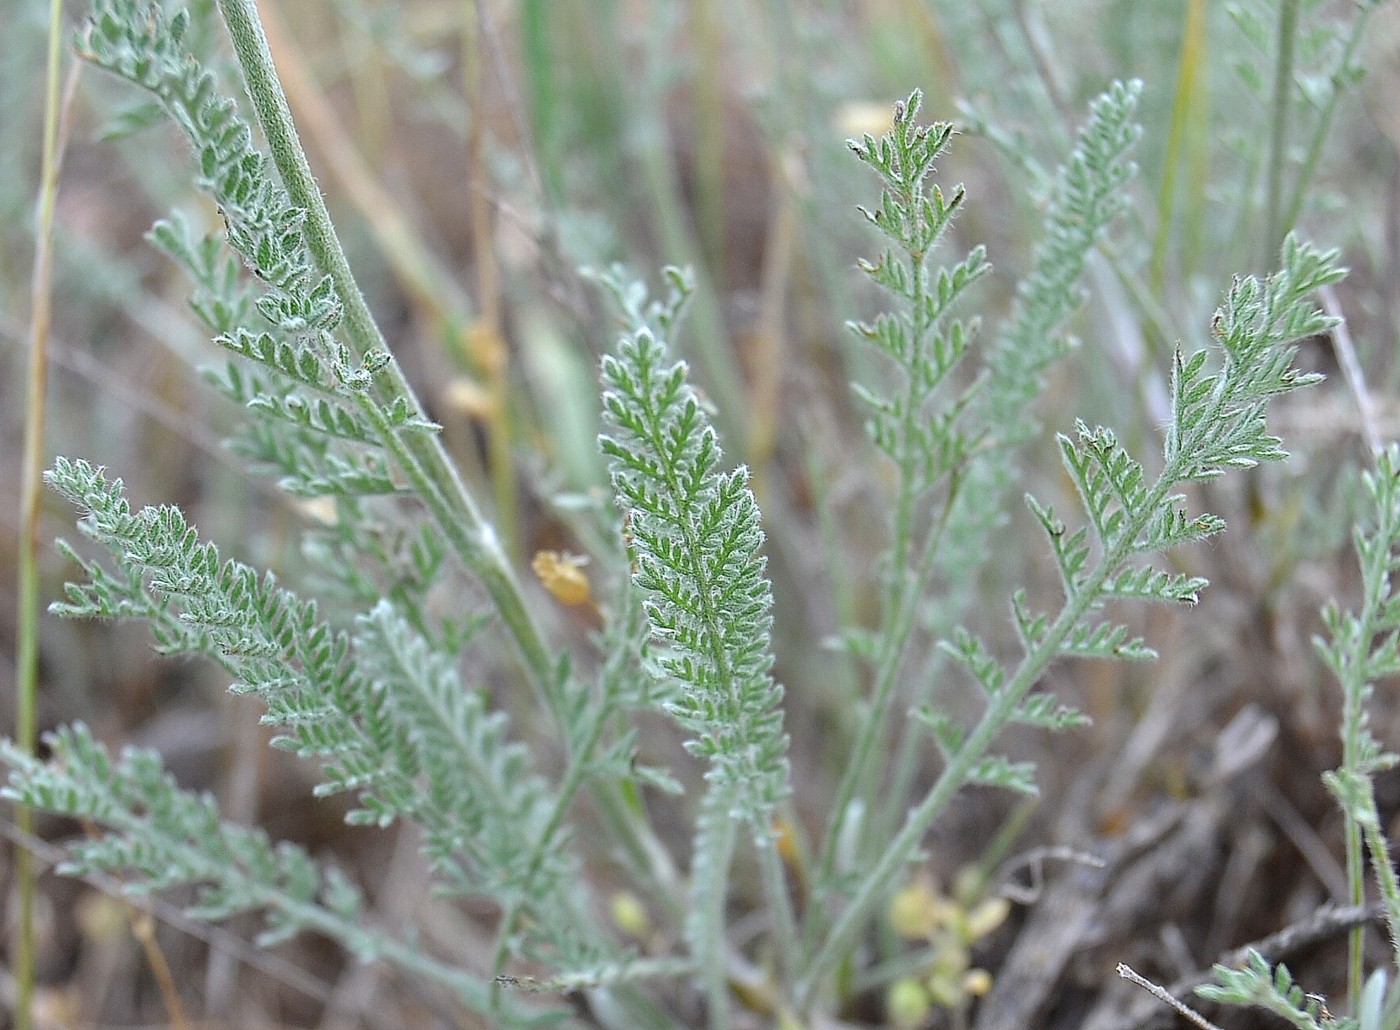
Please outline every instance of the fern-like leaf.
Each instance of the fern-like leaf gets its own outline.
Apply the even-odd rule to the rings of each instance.
[[[658,665],[681,686],[668,707],[692,736],[687,747],[711,763],[711,778],[729,794],[735,810],[765,834],[773,807],[787,794],[786,742],[778,706],[782,693],[769,674],[772,661],[769,644],[771,594],[764,570],[759,512],[744,468],[721,472],[719,443],[680,363],[668,363],[663,342],[642,327],[623,340],[617,355],[603,358],[604,410],[610,432],[600,438],[618,501],[628,518],[636,585],[644,592],[646,616],[662,649]]]

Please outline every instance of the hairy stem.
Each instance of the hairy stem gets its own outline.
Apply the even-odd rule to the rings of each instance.
[[[389,349],[354,277],[297,134],[283,91],[279,84],[254,0],[220,0],[220,6],[249,86],[249,94],[291,200],[306,211],[306,240],[320,268],[330,275],[345,306],[346,329],[360,355]],[[385,441],[399,459],[459,558],[487,589],[509,631],[533,684],[558,719],[564,716],[553,660],[530,614],[494,529],[487,523],[437,438],[411,433],[394,445],[391,432]],[[406,396],[422,411],[412,388],[392,361],[382,373],[387,382],[376,387],[380,398]],[[359,405],[364,412],[369,406],[368,398]]]
[[[698,817],[695,860],[692,867],[691,910],[687,932],[692,954],[706,997],[709,1030],[727,1030],[731,1025],[729,1008],[728,969],[725,910],[730,867],[736,842],[736,824],[730,816],[729,790],[724,784],[716,784],[705,794]]]
[[[487,590],[516,648],[531,683],[561,727],[570,719],[555,661],[535,622],[496,533],[482,514],[436,435],[399,434],[385,427],[383,415],[367,397],[359,399],[360,412],[373,421],[459,559]],[[296,131],[253,0],[220,0],[220,6],[248,85],[249,94],[290,198],[306,211],[306,240],[320,268],[332,278],[345,307],[345,327],[360,355],[389,349],[357,284]],[[648,861],[643,870],[654,875],[654,860],[663,849],[650,845],[651,830],[624,802],[616,790],[602,785],[595,791],[611,822],[623,835],[623,848],[634,861]],[[395,362],[390,362],[375,385],[376,398],[408,397],[417,411],[422,410],[412,389]]]

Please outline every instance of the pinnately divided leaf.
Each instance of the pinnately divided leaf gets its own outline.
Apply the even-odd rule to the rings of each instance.
[[[8,799],[103,824],[108,833],[72,844],[60,871],[70,875],[98,871],[124,873],[131,893],[147,893],[186,883],[199,887],[190,913],[200,919],[220,920],[245,911],[263,910],[269,926],[259,943],[272,944],[308,925],[318,900],[327,897],[330,882],[304,850],[284,843],[274,845],[262,830],[221,822],[213,796],[181,790],[153,752],[128,748],[115,761],[82,723],[47,735],[52,760],[42,763],[7,741],[0,745],[0,758],[13,772],[3,793]],[[340,877],[335,910],[352,924],[361,916],[359,893]]]
[[[1214,477],[1231,468],[1245,468],[1286,456],[1278,439],[1266,432],[1267,404],[1273,397],[1316,382],[1319,377],[1293,368],[1299,336],[1323,331],[1333,323],[1309,298],[1311,290],[1343,277],[1334,251],[1320,252],[1290,236],[1284,244],[1282,269],[1265,280],[1237,279],[1212,321],[1212,334],[1220,351],[1221,367],[1213,373],[1205,350],[1174,360],[1171,419],[1164,444],[1163,468],[1152,484],[1110,430],[1077,422],[1075,437],[1059,436],[1062,463],[1075,486],[1099,552],[1096,572],[1091,547],[1082,530],[1071,536],[1050,507],[1028,497],[1027,502],[1051,543],[1068,601],[1085,611],[1105,596],[1148,596],[1167,601],[1193,602],[1205,582],[1126,566],[1130,556],[1203,540],[1224,530],[1224,520],[1210,513],[1188,516],[1183,495],[1172,491],[1183,482]],[[1123,627],[1089,626],[1078,620],[1064,642],[1067,654],[1145,657],[1151,653],[1140,642],[1127,640]],[[1083,595],[1087,584],[1093,584],[1092,597]]]
[[[686,377],[685,364],[667,362],[664,344],[648,328],[638,328],[622,340],[618,353],[603,358],[604,414],[609,431],[600,438],[618,501],[628,520],[636,584],[642,591],[653,634],[662,649],[658,664],[681,688],[668,707],[693,737],[687,746],[711,763],[710,778],[729,795],[731,807],[766,834],[771,811],[788,790],[780,688],[772,681],[769,642],[771,595],[766,575],[758,508],[744,468],[721,472],[719,441]]]
[[[354,637],[328,626],[316,607],[245,564],[221,558],[173,506],[131,510],[121,485],[87,463],[59,458],[47,481],[84,512],[79,528],[112,552],[117,572],[87,561],[88,583],[70,585],[70,603],[54,608],[67,616],[138,617],[148,621],[162,652],[203,654],[231,673],[237,693],[254,693],[268,706],[263,722],[282,728],[273,745],[321,762],[324,779],[316,794],[352,793],[359,803],[347,817],[352,823],[385,825],[402,817],[422,826],[429,860],[449,890],[508,899],[529,898],[531,935],[570,964],[595,958],[578,921],[559,918],[573,908],[568,885],[578,882],[562,852],[563,838],[547,816],[552,801],[523,748],[505,738],[504,716],[487,711],[481,697],[461,684],[451,659],[435,650],[384,599],[362,620]]]
[[[1267,960],[1255,950],[1250,949],[1245,967],[1237,969],[1218,964],[1213,969],[1218,982],[1197,987],[1195,993],[1207,999],[1239,1005],[1259,1006],[1285,1019],[1300,1030],[1324,1030],[1335,1023],[1326,1013],[1320,998],[1307,994],[1294,980],[1286,966],[1281,964],[1271,968]]]

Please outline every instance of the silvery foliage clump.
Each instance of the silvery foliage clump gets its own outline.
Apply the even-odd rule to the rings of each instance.
[[[1313,291],[1342,277],[1335,252],[1320,252],[1290,236],[1282,250],[1283,267],[1268,279],[1237,278],[1211,322],[1212,347],[1174,353],[1168,422],[1159,470],[1154,476],[1122,446],[1113,430],[1077,421],[1073,435],[1056,434],[1062,466],[1076,489],[1085,524],[1074,529],[1049,505],[1027,494],[1025,501],[1044,533],[1062,585],[1059,608],[1038,611],[1018,588],[1010,604],[1022,654],[1011,662],[996,657],[978,634],[959,626],[941,645],[982,690],[984,713],[969,727],[933,704],[916,712],[942,753],[945,765],[931,788],[908,808],[892,838],[877,841],[856,885],[832,879],[830,908],[841,908],[798,990],[805,999],[854,943],[871,911],[915,856],[926,832],[957,791],[973,782],[1035,792],[1034,766],[1010,760],[992,749],[1003,728],[1016,721],[1058,730],[1083,722],[1083,716],[1035,689],[1051,662],[1063,657],[1143,660],[1155,657],[1149,645],[1102,611],[1115,598],[1194,604],[1206,580],[1157,568],[1151,555],[1223,532],[1224,521],[1211,513],[1189,514],[1181,486],[1284,457],[1281,442],[1266,430],[1268,402],[1320,379],[1292,367],[1297,342],[1333,324],[1311,299]],[[902,128],[899,113],[891,137],[855,148],[887,182],[882,212],[870,220],[903,243],[910,257],[922,260],[926,234],[910,225],[944,226],[950,202],[909,189],[908,169],[926,170],[948,136]],[[1136,88],[1116,86],[1099,100],[1076,152],[1103,155],[1089,170],[1089,182],[1122,182],[1122,153],[1135,134],[1122,113],[1134,103]],[[1044,268],[1022,293],[1018,311],[1072,309],[1079,289],[1075,277]],[[907,298],[906,283],[923,281],[912,314],[954,294],[958,274],[920,272],[884,276],[896,297]],[[1083,217],[1103,217],[1099,205],[1116,206],[1110,191],[1086,187],[1086,166],[1073,161],[1063,173],[1057,200],[1067,206],[1090,199]],[[946,517],[934,518],[913,565],[920,576],[935,567]],[[873,435],[878,444],[887,439],[879,418],[907,414],[908,407],[877,402]],[[997,423],[984,423],[971,431],[989,445],[986,460],[1004,460],[995,444]],[[977,475],[977,449],[952,478],[957,489]],[[835,812],[823,854],[834,855],[845,812]],[[888,593],[903,612],[895,623],[908,633],[910,602],[896,590]],[[932,382],[938,361],[921,358],[914,371],[918,382]],[[1069,260],[1081,270],[1085,248],[1067,247],[1050,266]],[[1066,222],[1053,216],[1051,242],[1041,254],[1055,254]],[[922,489],[924,463],[910,460],[905,477]],[[1028,388],[1018,383],[993,387],[1010,398]],[[935,339],[960,340],[966,335],[956,324]],[[1025,374],[1037,380],[1044,362],[1031,359]],[[951,410],[975,410],[974,402],[956,399]],[[996,366],[982,385],[996,384],[1004,366]],[[899,580],[907,566],[894,563],[889,574]],[[895,540],[901,538],[901,507],[895,514]],[[900,338],[897,333],[875,331],[875,340]],[[1014,424],[1008,433],[1013,443],[1024,429]],[[958,489],[945,504],[957,512]],[[977,264],[975,252],[959,269]],[[872,266],[881,275],[888,258]]]
[[[1181,486],[1284,456],[1264,422],[1270,400],[1315,380],[1292,369],[1296,341],[1329,325],[1309,294],[1340,276],[1335,257],[1289,238],[1275,276],[1236,280],[1211,324],[1213,348],[1175,354],[1164,452],[1152,473],[1108,429],[1080,423],[1056,445],[1083,512],[1075,529],[1049,504],[1027,496],[1063,584],[1060,604],[1042,612],[1019,590],[1010,601],[1021,654],[1004,660],[970,629],[950,628],[939,653],[959,663],[982,692],[982,716],[965,726],[927,699],[916,724],[942,751],[942,773],[923,795],[882,792],[879,755],[937,577],[983,561],[1017,451],[1035,438],[1030,408],[1047,368],[1071,349],[1065,323],[1082,301],[1085,260],[1127,197],[1138,85],[1116,83],[1095,102],[1048,199],[1045,234],[1011,316],[995,333],[981,374],[954,374],[975,352],[978,323],[956,316],[988,265],[980,247],[945,269],[932,259],[965,195],[932,184],[934,162],[954,137],[949,124],[918,124],[919,94],[898,105],[892,131],[851,145],[883,185],[879,204],[865,214],[888,248],[862,268],[891,300],[891,310],[854,330],[886,358],[888,378],[859,384],[873,447],[897,469],[878,631],[844,633],[847,648],[872,666],[872,689],[806,881],[807,905],[793,912],[793,874],[776,826],[792,824],[783,692],[773,678],[772,607],[758,506],[745,468],[727,468],[705,404],[673,351],[689,280],[674,272],[668,299],[652,306],[632,283],[604,276],[623,314],[623,337],[602,366],[603,449],[618,513],[617,593],[600,603],[605,625],[591,654],[564,654],[546,641],[500,547],[367,314],[286,115],[250,0],[221,1],[270,157],[208,68],[185,49],[189,17],[133,0],[100,0],[77,46],[86,59],[142,87],[191,142],[198,186],[218,204],[225,231],[206,238],[175,213],[150,235],[194,280],[193,309],[231,359],[209,381],[251,414],[235,445],[293,496],[328,499],[335,516],[309,531],[307,553],[323,593],[314,601],[217,550],[171,505],[132,509],[119,480],[81,460],[58,458],[47,481],[79,511],[78,527],[108,558],[60,545],[81,572],[57,613],[146,622],[161,653],[200,655],[226,671],[236,690],[260,697],[279,746],[320,765],[318,795],[349,794],[351,823],[418,825],[437,891],[492,901],[501,914],[489,968],[460,968],[376,927],[350,880],[297,847],[221,820],[210,797],[181,790],[148,751],[107,752],[82,725],[51,733],[44,763],[6,744],[10,799],[98,824],[103,834],[70,847],[65,873],[118,872],[132,892],[195,886],[194,913],[208,919],[261,911],[269,941],[309,928],[454,989],[461,1003],[502,1027],[572,1019],[616,1027],[679,1026],[668,998],[679,975],[695,982],[714,1027],[752,1000],[730,990],[750,956],[732,940],[733,866],[751,855],[758,865],[771,970],[769,1012],[804,1017],[833,1002],[841,975],[951,797],[971,783],[1034,791],[1034,770],[995,751],[1000,731],[1015,722],[1062,730],[1084,720],[1034,687],[1059,657],[1151,658],[1151,649],[1103,611],[1114,598],[1193,603],[1206,582],[1155,567],[1152,555],[1220,533],[1220,518],[1188,512]],[[646,709],[672,716],[705,770],[683,879],[636,799],[639,786],[678,789],[678,776],[637,763],[634,714]],[[580,836],[601,834],[675,947],[667,956],[640,958],[608,927],[581,861]],[[510,652],[547,718],[546,740],[526,739],[460,670],[465,648]],[[444,617],[431,601],[433,589],[462,576],[481,584],[490,612]],[[534,987],[585,992],[586,1008],[563,1007],[545,990],[517,991],[519,962],[552,971]],[[889,832],[844,845],[878,801],[889,816]],[[597,813],[602,827],[574,823],[581,810]]]
[[[1303,991],[1283,964],[1273,967],[1256,951],[1240,969],[1216,965],[1216,982],[1197,989],[1201,996],[1224,1003],[1262,1007],[1304,1030],[1393,1030],[1400,1025],[1400,1009],[1386,993],[1387,973],[1400,969],[1400,889],[1375,797],[1373,777],[1400,762],[1400,756],[1385,750],[1370,730],[1367,706],[1376,682],[1400,674],[1400,598],[1392,592],[1392,577],[1400,568],[1400,446],[1392,445],[1375,457],[1375,468],[1362,476],[1371,513],[1353,535],[1362,581],[1362,603],[1359,611],[1345,611],[1333,600],[1321,612],[1328,636],[1315,638],[1316,649],[1337,680],[1342,693],[1342,765],[1322,777],[1346,818],[1347,871],[1352,904],[1364,901],[1364,866],[1368,858],[1379,892],[1392,949],[1390,966],[1376,969],[1362,982],[1361,927],[1354,935],[1350,986],[1355,1015],[1334,1017],[1319,997]]]
[[[767,860],[775,903],[785,905],[772,825],[777,807],[790,792],[786,736],[782,729],[781,690],[771,677],[771,588],[765,575],[759,510],[744,467],[723,471],[718,436],[688,378],[685,363],[670,360],[662,334],[673,329],[691,285],[673,271],[670,303],[652,306],[650,319],[634,321],[615,352],[602,360],[604,434],[599,438],[616,499],[628,526],[628,554],[655,646],[652,658],[659,676],[676,686],[665,706],[688,736],[686,748],[706,762],[706,794],[699,804],[692,858],[692,902],[684,930],[694,956],[701,963],[713,1006],[726,1006],[724,935],[728,873],[734,850],[736,822],[745,823]],[[625,286],[612,279],[613,293],[625,298]]]
[[[920,622],[929,622],[935,637],[947,635],[956,616],[976,602],[972,587],[991,552],[990,539],[1005,519],[1001,511],[1007,486],[1015,480],[1016,449],[1034,434],[1033,402],[1043,387],[1042,374],[1071,348],[1064,325],[1085,298],[1081,279],[1096,240],[1127,203],[1127,184],[1136,172],[1129,155],[1141,131],[1134,120],[1140,83],[1116,83],[1096,100],[1048,199],[1045,228],[1012,311],[999,326],[974,389],[959,386],[955,372],[968,350],[979,323],[955,318],[956,304],[988,269],[983,248],[976,247],[949,270],[931,271],[932,254],[966,195],[960,186],[947,198],[929,179],[934,162],[952,138],[951,125],[919,127],[915,119],[922,98],[916,93],[897,109],[893,133],[878,141],[870,137],[852,145],[853,153],[881,177],[885,189],[881,207],[865,216],[890,242],[890,248],[862,268],[898,307],[852,329],[886,356],[895,371],[896,387],[856,383],[856,392],[872,409],[867,431],[899,471],[888,544],[881,560],[885,575],[880,626],[874,633],[847,631],[847,645],[874,668],[871,711],[864,721],[838,792],[821,864],[822,877],[834,875],[837,844],[852,814],[880,805],[881,791],[860,783],[879,783],[869,770],[876,743],[887,731],[897,692],[910,690],[901,680],[911,636]],[[884,818],[890,826],[902,813],[920,739],[907,733]],[[846,865],[860,865],[882,849],[874,840],[868,854],[851,855]],[[925,673],[915,682],[933,683],[938,676]]]

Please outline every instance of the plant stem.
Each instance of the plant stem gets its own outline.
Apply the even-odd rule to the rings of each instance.
[[[778,965],[780,983],[789,983],[798,966],[798,933],[781,856],[778,849],[775,835],[760,837],[757,843],[759,870],[772,915],[772,938]]]
[[[1379,814],[1375,805],[1374,795],[1368,780],[1367,787],[1367,800],[1369,812],[1363,829],[1379,891],[1385,906],[1385,911],[1394,961],[1400,961],[1400,881],[1397,877],[1390,853],[1390,843],[1381,828]]]
[[[1093,607],[1106,580],[1131,554],[1133,542],[1161,507],[1175,479],[1175,469],[1168,466],[1146,497],[1136,519],[1126,522],[1116,547],[1103,555],[1093,574],[1086,578],[1076,596],[1068,601],[1036,649],[1023,657],[1017,669],[991,700],[979,721],[947,763],[931,789],[917,807],[911,809],[898,833],[881,853],[810,962],[796,988],[795,999],[800,1013],[809,1011],[820,983],[851,947],[918,849],[925,833],[960,788],[1025,697],[1057,655],[1066,637]]]
[[[1298,17],[1298,0],[1280,0],[1276,47],[1265,201],[1265,232],[1262,240],[1261,269],[1267,268],[1279,252],[1287,227],[1284,223],[1282,184],[1288,137],[1288,127],[1293,87],[1293,73]]]
[[[1343,749],[1341,769],[1360,780],[1369,780],[1369,773],[1361,767],[1361,755],[1366,729],[1367,668],[1370,649],[1377,636],[1389,596],[1367,588],[1361,610],[1355,618],[1355,635],[1348,642],[1353,650],[1338,669],[1343,698],[1340,728]],[[1396,531],[1393,489],[1377,485],[1376,529],[1368,550],[1358,548],[1362,557],[1362,581],[1366,584],[1387,584],[1392,560],[1391,542]],[[1362,825],[1344,808],[1346,819],[1344,831],[1344,858],[1347,881],[1348,903],[1354,906],[1364,902],[1365,851]],[[1347,982],[1349,1002],[1354,1013],[1360,1002],[1364,978],[1364,925],[1357,925],[1348,934]],[[1377,476],[1391,474],[1390,465],[1383,454]]]
[[[1205,15],[1205,0],[1190,0],[1187,8],[1171,119],[1163,162],[1162,182],[1158,198],[1157,225],[1150,262],[1150,280],[1154,294],[1160,296],[1164,286],[1166,254],[1170,239],[1175,201],[1177,173],[1190,124],[1190,115],[1197,103],[1198,71],[1204,41]]]
[[[913,534],[913,513],[919,479],[918,468],[919,455],[911,443],[926,390],[912,374],[906,380],[899,437],[904,446],[893,520],[892,539],[887,552],[885,573],[886,579],[879,636],[881,647],[872,697],[833,800],[816,877],[819,892],[831,879],[839,838],[853,800],[866,784],[873,748],[885,728],[915,611],[921,584],[914,570],[907,569]],[[926,318],[928,289],[927,253],[906,251],[912,294],[909,298],[909,347],[920,353],[932,325]],[[918,210],[919,200],[911,189],[901,190],[896,203],[906,209]]]
[[[1349,817],[1346,821],[1344,838],[1345,852],[1345,870],[1347,879],[1348,903],[1354,905],[1364,902],[1364,853],[1361,827]],[[1360,1001],[1364,977],[1364,924],[1352,928],[1348,934],[1347,990],[1349,1002],[1354,1013]],[[1343,768],[1353,768],[1351,757],[1344,755]],[[1351,750],[1345,746],[1350,743],[1344,735],[1344,750]]]
[[[736,824],[729,814],[731,787],[717,783],[712,785],[701,802],[692,871],[690,924],[706,929],[703,940],[694,940],[695,933],[688,929],[693,959],[707,999],[709,1030],[730,1030],[727,948],[725,910],[730,867],[736,842]]]
[[[39,615],[38,530],[42,484],[48,348],[50,332],[54,217],[60,161],[60,73],[63,31],[61,0],[50,0],[44,122],[35,247],[31,285],[31,306],[20,499],[20,528],[17,561],[18,595],[17,610],[15,740],[25,754],[33,755],[36,742],[36,700],[38,677],[38,619]],[[15,985],[14,1024],[15,1030],[30,1030],[35,972],[34,899],[36,885],[33,858],[27,849],[17,845],[12,849],[19,906],[13,973]],[[21,834],[33,833],[33,812],[27,805],[15,805],[14,821]]]
[[[893,834],[901,812],[911,794],[910,788],[917,771],[919,753],[927,743],[926,728],[910,719],[904,723],[902,735],[896,747],[896,757],[889,763],[891,771],[887,777],[882,806],[872,806],[868,816],[871,821],[871,840],[886,840]],[[960,501],[963,487],[967,481],[966,470],[954,473],[936,522],[925,541],[916,579],[919,583],[927,582],[931,575],[954,510]],[[943,651],[935,651],[919,680],[925,683],[934,683],[939,667],[943,665]],[[911,607],[909,615],[911,622],[919,610],[917,605]],[[912,704],[917,705],[921,700],[911,699]]]
[[[1314,129],[1293,187],[1282,228],[1283,233],[1290,231],[1296,224],[1305,201],[1334,117],[1346,78],[1350,73],[1352,60],[1359,45],[1371,14],[1379,4],[1373,0],[1359,0],[1359,10],[1330,82],[1331,88],[1326,100],[1318,114]]]
[[[357,406],[375,425],[457,556],[488,592],[523,663],[532,686],[561,727],[571,720],[556,662],[533,619],[495,530],[483,517],[437,436],[418,433],[401,435],[388,428],[379,404],[363,396]],[[254,0],[218,0],[247,82],[249,95],[291,200],[306,211],[305,231],[308,245],[320,268],[331,277],[345,308],[345,329],[359,354],[389,350],[355,279],[300,141],[275,70]],[[629,809],[615,788],[601,786],[594,792],[610,821],[623,836],[622,848],[638,862],[662,853],[648,826]],[[423,408],[396,363],[391,361],[373,385],[377,401],[402,395],[420,413]]]
[[[220,0],[220,6],[246,77],[249,94],[292,202],[306,211],[305,234],[318,265],[331,277],[344,305],[347,332],[361,356],[374,350],[390,352],[354,277],[300,142],[283,92],[279,84],[254,0]],[[437,438],[414,433],[401,437],[391,431],[385,442],[400,460],[459,558],[484,585],[503,618],[533,684],[557,717],[564,716],[553,660],[529,612],[494,529],[486,522]],[[415,393],[393,361],[385,368],[375,393],[380,397],[406,396],[421,411]],[[361,409],[371,406],[366,398]]]

